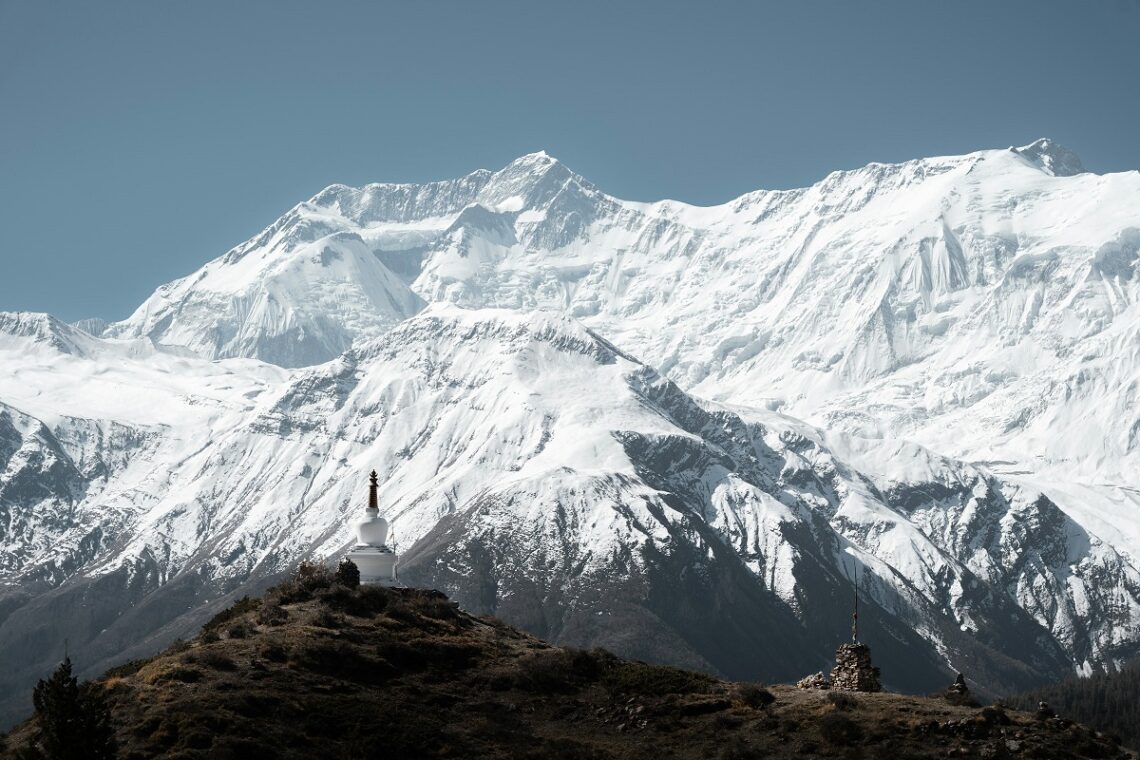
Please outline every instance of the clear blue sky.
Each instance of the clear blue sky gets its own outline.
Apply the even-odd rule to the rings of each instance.
[[[610,193],[637,200],[672,198],[703,204],[721,202],[752,189],[808,185],[833,169],[1029,142],[1047,135],[1075,150],[1093,171],[1140,168],[1140,4],[1134,0],[999,2],[621,2],[336,2],[164,0],[59,3],[48,0],[0,0],[0,310],[44,310],[69,320],[89,316],[123,318],[159,284],[189,272],[260,230],[288,208],[333,182],[418,181],[457,176],[479,167],[496,168],[522,153],[545,149]]]

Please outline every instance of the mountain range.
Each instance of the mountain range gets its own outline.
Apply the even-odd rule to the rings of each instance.
[[[441,588],[475,614],[493,614],[547,639],[746,679],[789,680],[826,667],[837,643],[849,636],[853,572],[860,578],[860,637],[872,645],[889,687],[930,692],[960,669],[991,694],[1030,688],[1070,673],[1114,668],[1140,651],[1140,413],[1136,403],[1140,372],[1140,172],[1093,175],[1067,149],[1042,139],[1029,146],[835,172],[808,189],[754,192],[717,207],[611,198],[546,153],[526,155],[499,171],[421,185],[332,186],[289,211],[261,234],[153,294],[125,321],[66,324],[44,314],[0,314],[0,579],[0,708],[9,722],[27,710],[25,688],[59,659],[64,645],[93,672],[186,635],[234,594],[265,587],[301,559],[335,557],[349,544],[368,469],[377,469],[405,583]]]

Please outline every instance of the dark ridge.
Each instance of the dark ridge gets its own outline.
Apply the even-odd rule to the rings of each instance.
[[[946,698],[833,692],[729,682],[678,668],[621,659],[606,651],[555,647],[492,618],[472,617],[438,591],[343,586],[329,570],[311,565],[259,599],[244,598],[209,621],[193,640],[176,644],[159,655],[118,666],[87,686],[109,707],[119,758],[366,758],[371,757],[590,758],[717,758],[832,757],[840,758],[1027,757],[1043,758],[1134,757],[1109,739],[1066,720],[950,703]],[[0,745],[3,758],[32,757],[39,727],[34,718],[18,726]]]

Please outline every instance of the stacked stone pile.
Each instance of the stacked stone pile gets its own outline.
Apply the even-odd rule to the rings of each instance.
[[[826,690],[831,688],[831,684],[828,678],[823,672],[819,672],[812,675],[807,676],[803,678],[797,683],[797,687],[801,689],[809,689]]]
[[[845,643],[838,648],[836,655],[836,664],[832,672],[831,685],[833,689],[850,691],[871,692],[881,691],[880,670],[872,665],[870,648],[864,644]]]
[[[944,698],[951,704],[962,706],[977,706],[977,702],[973,698],[966,683],[963,673],[958,673],[955,681],[944,693]]]

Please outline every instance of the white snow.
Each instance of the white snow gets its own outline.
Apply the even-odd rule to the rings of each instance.
[[[979,579],[1069,647],[1089,633],[1073,667],[1106,657],[1114,645],[1140,643],[1140,310],[1140,173],[1091,175],[1070,152],[1046,140],[1026,146],[832,173],[808,189],[752,192],[720,206],[627,202],[608,196],[543,152],[524,156],[503,169],[425,185],[330,186],[245,243],[152,295],[133,315],[96,338],[42,315],[0,315],[0,401],[50,429],[89,457],[89,431],[120,424],[135,437],[119,448],[113,477],[89,491],[77,508],[83,516],[56,538],[72,552],[100,519],[121,543],[80,563],[83,573],[107,570],[145,551],[161,557],[169,574],[202,561],[220,575],[279,569],[300,556],[330,554],[346,541],[362,473],[376,466],[384,482],[385,510],[402,545],[409,546],[457,510],[478,512],[472,529],[512,536],[542,557],[569,545],[598,573],[624,546],[667,545],[690,521],[643,480],[620,436],[713,445],[654,405],[666,382],[597,338],[598,334],[718,410],[743,416],[781,461],[772,483],[718,465],[682,474],[703,500],[700,515],[780,599],[797,610],[797,567],[821,560],[785,539],[789,525],[806,530],[819,515],[866,568],[877,602],[911,616],[949,615],[961,631],[976,632],[982,615],[969,591]],[[23,571],[49,560],[49,540],[5,543]],[[919,628],[939,651],[947,651],[935,624]],[[903,496],[924,490],[937,494],[912,505]],[[1047,558],[1033,542],[1063,544]]]

